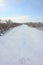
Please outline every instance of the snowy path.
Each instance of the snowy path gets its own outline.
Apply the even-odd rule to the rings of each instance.
[[[43,32],[33,28],[31,28],[25,25],[21,25],[23,26],[18,26],[20,27],[15,28],[9,32],[7,32],[9,33],[4,36],[0,37],[0,65],[43,65]]]

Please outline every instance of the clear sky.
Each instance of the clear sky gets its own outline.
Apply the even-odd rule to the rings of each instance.
[[[42,20],[43,20],[43,0],[0,0],[0,17],[5,17],[3,16],[8,17],[12,17],[10,16],[14,17],[18,16],[23,18],[24,16],[24,18],[29,17],[30,18],[35,17],[32,19],[39,18]]]

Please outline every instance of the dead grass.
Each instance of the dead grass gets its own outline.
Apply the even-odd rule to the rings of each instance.
[[[21,25],[24,24],[29,26],[35,28],[42,30],[43,28],[43,23],[38,22],[40,23],[35,23],[31,22],[29,23],[0,23],[0,34],[3,34],[3,32],[5,32],[11,28],[13,28]],[[2,35],[0,35],[0,36],[1,36]]]
[[[0,23],[0,37],[2,33],[3,35],[6,31],[7,33],[7,30],[10,30],[8,29],[16,27],[22,24],[18,23],[8,23],[10,24],[6,23]]]
[[[43,29],[43,23],[38,22],[40,23],[35,23],[32,22],[28,23],[23,23],[31,27]]]

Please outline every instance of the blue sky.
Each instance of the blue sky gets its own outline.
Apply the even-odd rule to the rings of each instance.
[[[5,17],[3,16],[8,17],[14,16],[12,17],[20,16],[24,16],[33,17],[38,18],[36,17],[41,18],[41,16],[43,21],[43,0],[0,0],[0,17]],[[2,2],[1,3],[1,1],[2,1]]]

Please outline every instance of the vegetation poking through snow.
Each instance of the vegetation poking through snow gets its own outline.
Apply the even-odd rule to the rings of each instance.
[[[37,22],[39,23],[28,22],[30,23],[24,23],[27,25],[31,27],[37,28],[38,29],[43,30],[43,23]]]
[[[17,26],[24,24],[29,26],[32,27],[42,30],[43,30],[43,23],[37,22],[38,23],[34,22],[22,23],[15,23],[11,20],[0,20],[0,36],[1,36],[8,30]],[[4,23],[3,24],[3,22],[4,22]]]
[[[0,23],[0,36],[1,36],[8,30],[17,26],[22,25],[19,23],[14,23],[10,20],[9,20],[5,23]]]

